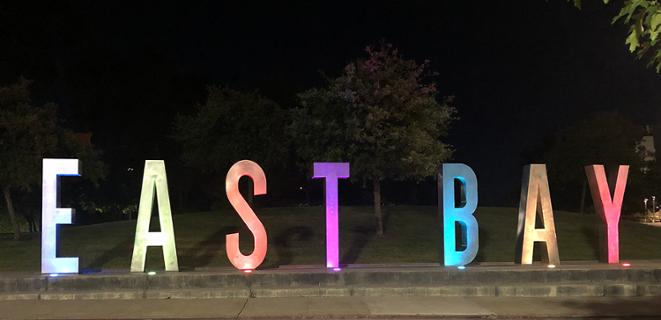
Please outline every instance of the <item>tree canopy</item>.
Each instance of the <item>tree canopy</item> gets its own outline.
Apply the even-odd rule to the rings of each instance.
[[[621,21],[629,28],[627,37],[625,42],[628,46],[630,52],[634,54],[641,60],[648,60],[648,66],[655,68],[657,73],[661,72],[661,2],[657,0],[625,0],[618,14],[613,19],[613,23]],[[574,5],[580,9],[582,5],[582,0],[573,0]],[[602,0],[607,5],[611,0]]]
[[[637,146],[642,137],[643,130],[621,114],[614,112],[600,112],[592,115],[557,131],[554,135],[551,143],[545,151],[542,160],[547,164],[550,184],[553,192],[558,195],[554,200],[560,202],[561,206],[575,208],[579,205],[578,200],[582,193],[580,188],[585,188],[586,177],[584,169],[585,165],[600,164],[606,165],[606,171],[611,173],[616,170],[618,165],[630,165],[629,178],[626,198],[636,200],[636,194],[640,193],[637,187],[643,178],[641,170],[643,164],[641,156]]]
[[[441,163],[452,155],[453,148],[441,140],[446,134],[455,114],[451,97],[438,102],[436,86],[432,80],[428,61],[420,64],[413,60],[403,58],[397,50],[387,43],[376,47],[366,47],[367,56],[356,60],[346,65],[341,75],[328,80],[324,87],[312,89],[298,94],[300,105],[291,110],[292,121],[289,127],[289,133],[297,152],[305,167],[309,167],[312,161],[349,161],[351,165],[351,176],[353,180],[371,181],[373,186],[375,211],[378,223],[377,233],[383,234],[381,217],[380,184],[383,179],[418,179],[435,175]]]
[[[255,92],[243,92],[220,86],[208,86],[208,98],[205,103],[197,106],[192,114],[177,116],[174,123],[173,139],[181,144],[182,152],[182,158],[187,165],[197,168],[205,172],[218,173],[225,173],[234,162],[244,159],[250,159],[268,167],[278,163],[286,155],[284,133],[284,114],[279,105]]]
[[[175,119],[172,137],[181,148],[181,159],[185,165],[208,180],[213,187],[202,190],[212,201],[212,206],[227,205],[224,195],[224,175],[235,162],[246,159],[256,161],[272,176],[281,173],[277,169],[282,169],[288,156],[287,143],[284,131],[286,115],[277,103],[253,91],[240,91],[221,86],[212,85],[207,88],[208,95],[205,102],[196,106],[191,114],[178,114]],[[252,203],[252,190],[248,191],[246,184],[242,189],[247,200]],[[283,183],[277,179],[269,179],[271,183]],[[277,188],[271,190],[278,192]],[[272,193],[270,199],[274,198]]]
[[[22,78],[14,84],[8,86],[0,87],[0,183],[14,230],[14,235],[17,240],[20,236],[20,230],[12,197],[12,190],[20,189],[26,190],[39,183],[41,178],[42,159],[48,157],[73,157],[80,158],[85,177],[96,183],[105,173],[103,163],[99,161],[97,152],[91,146],[78,142],[73,132],[59,125],[56,112],[56,106],[51,103],[40,106],[33,105],[30,96],[30,81]]]

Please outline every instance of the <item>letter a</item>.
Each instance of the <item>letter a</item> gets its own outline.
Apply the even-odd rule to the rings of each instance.
[[[313,165],[313,178],[325,178],[325,196],[326,218],[326,264],[327,268],[340,268],[339,257],[338,222],[338,179],[343,178],[345,179],[349,177],[350,168],[348,162],[341,163],[339,162],[315,162]]]
[[[614,194],[612,200],[603,164],[584,167],[586,172],[593,201],[597,213],[601,218],[603,223],[600,232],[600,261],[614,264],[619,262],[619,224],[622,204],[626,186],[629,168],[628,164],[619,166],[615,186]]]
[[[172,217],[169,197],[165,165],[163,160],[145,160],[145,166],[141,194],[139,205],[133,254],[131,264],[131,272],[144,272],[147,249],[148,246],[162,246],[165,268],[166,271],[178,271],[178,263],[175,242],[175,238]],[[157,199],[160,227],[160,232],[149,232],[150,219],[155,195]]]
[[[462,266],[468,264],[473,261],[477,254],[479,245],[478,236],[478,224],[476,219],[473,215],[477,207],[478,201],[477,179],[473,170],[465,164],[442,164],[442,179],[443,227],[443,243],[442,247],[445,266]],[[462,190],[464,190],[465,204],[458,208],[455,202],[455,180],[458,180],[462,185]],[[465,240],[465,248],[462,250],[457,250],[457,243],[456,224],[460,225],[461,235]]]
[[[78,159],[43,159],[42,192],[42,222],[41,267],[41,273],[78,273],[78,257],[60,258],[56,257],[57,247],[57,224],[71,224],[72,220],[72,208],[57,208],[58,186],[58,176],[79,176],[79,164]]]
[[[252,270],[258,267],[263,261],[266,255],[267,247],[267,234],[263,225],[240,193],[238,187],[239,181],[242,176],[248,176],[253,180],[254,190],[254,195],[261,195],[266,194],[266,179],[265,174],[261,167],[255,162],[247,160],[243,160],[234,164],[227,173],[226,180],[226,193],[229,200],[232,205],[253,235],[254,239],[254,249],[251,255],[246,256],[241,253],[239,246],[239,234],[235,233],[226,235],[226,250],[229,260],[237,269],[244,270]]]
[[[545,248],[546,254],[543,259],[547,263],[556,265],[560,263],[552,208],[546,168],[545,164],[532,164],[524,167],[520,202],[517,232],[517,244],[516,259],[518,263],[525,264],[532,264],[533,254],[534,242],[542,242]],[[535,228],[536,220],[537,216],[542,219],[544,227],[539,229]]]

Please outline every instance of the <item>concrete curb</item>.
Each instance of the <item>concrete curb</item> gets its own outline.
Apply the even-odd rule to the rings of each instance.
[[[661,263],[649,264],[634,268],[625,268],[609,265],[572,265],[549,269],[542,266],[473,267],[462,270],[451,268],[426,267],[410,268],[405,267],[345,269],[339,273],[321,269],[267,270],[246,274],[234,271],[161,273],[155,275],[123,273],[102,273],[94,275],[28,275],[0,276],[0,301],[19,300],[116,300],[139,299],[204,299],[266,297],[301,297],[402,296],[465,297],[614,297],[661,296]]]

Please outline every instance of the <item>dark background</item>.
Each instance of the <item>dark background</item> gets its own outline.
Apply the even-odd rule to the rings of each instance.
[[[364,55],[364,47],[385,40],[398,47],[404,56],[419,61],[429,59],[442,95],[455,95],[460,119],[453,126],[447,141],[456,147],[455,162],[465,162],[478,173],[481,205],[511,205],[517,203],[522,165],[528,161],[526,154],[555,130],[599,110],[617,110],[642,125],[661,122],[661,76],[628,53],[625,43],[626,26],[610,22],[621,2],[604,5],[599,1],[585,1],[582,11],[565,1],[530,0],[526,1],[471,1],[329,2],[310,1],[288,2],[183,2],[59,1],[46,3],[26,1],[0,4],[0,81],[5,86],[22,75],[34,81],[34,99],[38,102],[55,101],[66,126],[80,132],[93,132],[93,144],[102,150],[111,172],[99,191],[116,198],[122,191],[137,198],[144,159],[166,159],[173,189],[186,181],[187,172],[179,164],[178,151],[169,138],[175,113],[189,113],[194,105],[204,101],[206,84],[224,84],[236,89],[257,90],[286,108],[296,105],[295,93],[323,84],[320,71],[335,77],[349,61]],[[434,188],[432,180],[416,186],[412,183],[393,183],[385,186],[384,195],[394,201],[433,203]],[[424,197],[404,196],[418,191],[425,193]],[[297,199],[296,187],[291,185],[292,199]],[[291,172],[305,180],[304,172]],[[318,188],[322,185],[307,181]]]

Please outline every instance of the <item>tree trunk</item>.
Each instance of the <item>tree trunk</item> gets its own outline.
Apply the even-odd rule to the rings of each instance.
[[[18,240],[20,237],[20,229],[17,221],[16,214],[11,196],[10,189],[7,185],[3,189],[4,196],[6,203],[12,226],[13,226],[14,232],[14,240]]]
[[[381,203],[381,195],[380,182],[376,177],[373,181],[373,191],[374,207],[374,211],[377,221],[377,236],[383,236],[384,233],[383,218]]]
[[[587,183],[585,180],[583,181],[582,190],[580,204],[580,211],[579,211],[582,215],[584,212],[585,204],[587,188]]]

